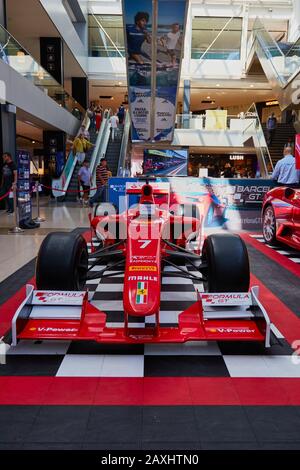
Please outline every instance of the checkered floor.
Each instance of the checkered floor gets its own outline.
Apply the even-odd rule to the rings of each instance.
[[[207,342],[190,342],[185,344],[149,345],[103,345],[92,342],[78,342],[38,341],[34,343],[21,341],[16,348],[11,348],[8,353],[7,365],[0,369],[0,375],[24,375],[72,377],[147,377],[180,376],[213,377],[300,377],[300,367],[293,364],[290,357],[293,351],[278,330],[273,326],[273,346],[266,350],[263,345],[251,343]],[[165,275],[162,286],[160,320],[163,325],[176,325],[179,313],[191,305],[196,299],[196,289],[203,291],[202,283],[188,279],[169,277]],[[123,306],[122,302],[123,284],[123,274],[114,277],[87,281],[92,303],[108,314],[108,326],[123,326]],[[146,317],[146,324],[150,324],[155,320],[151,317]],[[177,269],[173,267],[166,267],[166,274]],[[95,266],[92,271],[100,271],[104,266]],[[142,318],[138,326],[145,324]],[[192,271],[196,276],[199,272]],[[131,327],[136,323],[130,323]]]
[[[278,246],[266,245],[273,249],[278,253],[286,257],[292,261],[298,264],[300,264],[300,251],[298,251],[292,248],[287,247],[289,246],[279,245]],[[252,234],[254,235],[250,235],[250,237],[255,239],[259,242],[265,244],[266,244],[262,234]]]

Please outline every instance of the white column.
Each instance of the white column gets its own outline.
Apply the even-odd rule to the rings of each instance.
[[[249,8],[247,4],[246,3],[243,7],[243,18],[242,25],[241,46],[241,62],[242,66],[243,74],[246,72],[247,52],[247,41],[248,37],[249,17]]]

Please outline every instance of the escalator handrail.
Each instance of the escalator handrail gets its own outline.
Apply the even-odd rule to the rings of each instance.
[[[65,196],[71,180],[75,168],[77,163],[77,157],[73,153],[72,148],[70,151],[63,170],[59,178],[52,179],[52,190],[54,197],[59,197]],[[83,128],[86,132],[89,128],[91,123],[87,113],[86,113],[78,132],[77,137]],[[56,194],[55,190],[61,194]]]
[[[128,144],[130,128],[130,116],[128,111],[126,111],[126,114],[124,122],[124,127],[121,145],[120,150],[118,165],[117,176],[122,177],[124,177],[125,166],[125,162],[127,153]]]
[[[97,162],[99,154],[102,150],[102,147],[103,143],[109,123],[110,116],[111,110],[109,110],[107,115],[102,119],[101,126],[98,135],[93,153],[90,162],[90,164],[89,168],[93,178],[95,170],[95,169],[97,165]]]

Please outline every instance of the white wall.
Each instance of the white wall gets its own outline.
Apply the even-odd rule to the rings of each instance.
[[[212,131],[188,129],[175,129],[174,138],[172,145],[194,146],[213,147],[243,147],[243,134],[239,131]]]

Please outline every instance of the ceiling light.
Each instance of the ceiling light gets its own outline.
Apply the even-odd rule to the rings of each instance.
[[[32,144],[35,144],[36,143],[35,140],[32,140]]]
[[[254,85],[252,84],[251,83],[250,88],[254,88]]]
[[[121,86],[123,82],[119,81],[118,84],[120,86]]]
[[[211,99],[211,97],[209,96],[207,96],[207,99]]]
[[[216,84],[216,87],[220,87],[220,84]]]

